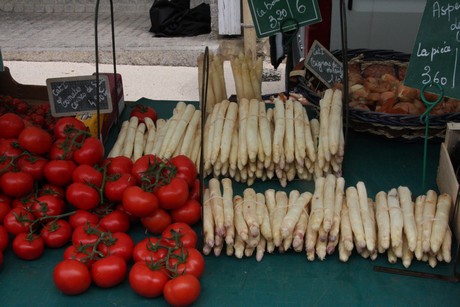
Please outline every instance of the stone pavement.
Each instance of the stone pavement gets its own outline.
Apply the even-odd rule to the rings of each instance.
[[[95,17],[93,13],[21,13],[0,11],[0,47],[2,51],[4,60],[31,61],[60,61],[89,63],[95,61]],[[196,66],[197,56],[204,51],[206,46],[213,51],[217,51],[221,42],[213,33],[191,37],[167,38],[154,37],[149,31],[150,25],[149,12],[145,14],[135,13],[115,13],[115,42],[117,64],[136,65],[191,66]],[[112,63],[112,47],[110,15],[101,13],[98,19],[98,33],[99,59],[100,63]]]

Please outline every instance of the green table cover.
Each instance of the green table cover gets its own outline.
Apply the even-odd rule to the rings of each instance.
[[[289,252],[283,253],[266,254],[261,262],[257,262],[255,257],[240,259],[223,255],[216,257],[212,255],[205,257],[206,265],[205,272],[201,279],[202,290],[196,306],[459,306],[460,284],[444,281],[383,273],[374,271],[375,265],[403,269],[400,261],[394,265],[389,264],[385,255],[380,255],[375,261],[353,254],[347,263],[340,262],[336,253],[322,261],[309,262],[304,253]],[[425,193],[428,188],[436,189],[436,175],[439,158],[440,144],[428,144],[427,178],[426,187],[422,187],[422,168],[423,144],[398,142],[379,137],[350,131],[347,139],[346,156],[343,164],[346,186],[355,185],[359,180],[365,183],[370,197],[374,198],[377,192],[402,185],[408,186],[414,195]],[[19,260],[9,248],[6,252],[3,266],[0,270],[0,306],[167,306],[163,298],[151,299],[142,298],[132,291],[127,280],[115,288],[101,289],[94,285],[84,294],[77,296],[65,296],[54,287],[52,273],[55,264],[62,259],[64,249],[46,249],[42,257],[34,261]],[[425,263],[414,260],[409,270],[447,275],[453,275],[453,264],[440,263],[434,270]],[[161,118],[169,118],[176,102],[141,99],[139,103],[154,106]],[[268,188],[283,189],[277,181],[254,183],[254,190],[262,192]],[[285,189],[313,190],[313,182],[293,181]],[[129,231],[137,243],[146,236],[142,228],[138,224]],[[107,149],[112,147],[118,131],[113,130],[106,144]],[[236,193],[241,193],[245,186],[234,183]],[[127,119],[130,110],[129,106],[123,113],[121,119]],[[201,231],[200,225],[196,230]]]

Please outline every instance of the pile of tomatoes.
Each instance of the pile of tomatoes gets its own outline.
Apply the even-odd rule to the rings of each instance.
[[[127,278],[133,290],[141,296],[152,297],[163,296],[171,305],[186,305],[196,300],[200,292],[200,278],[204,270],[204,258],[196,248],[197,235],[191,227],[201,219],[201,206],[199,202],[199,185],[196,168],[191,160],[185,156],[178,156],[168,160],[163,160],[153,155],[146,155],[134,162],[123,156],[104,159],[104,145],[96,138],[92,137],[83,123],[73,117],[64,117],[57,120],[51,134],[42,128],[29,125],[20,117],[12,112],[0,116],[0,266],[3,262],[3,253],[7,248],[11,239],[12,250],[17,257],[27,260],[34,260],[41,256],[45,248],[64,248],[63,260],[56,265],[53,276],[56,287],[65,294],[72,295],[83,293],[92,284],[105,288],[116,286]],[[145,226],[146,239],[136,243],[127,232],[135,222]]]
[[[30,104],[21,99],[6,95],[0,95],[0,115],[8,113],[14,113],[20,116],[24,120],[32,125],[37,126],[49,132],[53,131],[56,120],[52,115],[50,111],[50,104],[47,102],[42,103]]]

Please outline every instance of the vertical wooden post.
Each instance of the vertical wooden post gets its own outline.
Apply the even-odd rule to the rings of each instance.
[[[257,41],[255,28],[254,27],[253,21],[249,7],[248,0],[242,0],[243,8],[243,33],[244,37],[243,39],[244,43],[244,47],[245,53],[251,52],[254,61],[256,59],[257,51],[256,41]]]

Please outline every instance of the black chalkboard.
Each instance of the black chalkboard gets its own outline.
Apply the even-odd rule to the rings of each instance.
[[[333,84],[342,82],[343,74],[343,67],[341,62],[335,57],[323,46],[317,41],[314,41],[309,51],[305,60],[305,66],[323,83],[330,89]]]
[[[96,82],[96,75],[90,75],[88,76],[84,76],[61,78],[51,78],[46,80],[52,115],[56,117],[75,115],[85,113],[95,113],[97,109]],[[100,113],[112,113],[112,104],[110,92],[107,90],[109,83],[108,77],[104,75],[99,75],[99,103]]]
[[[270,36],[282,30],[285,32],[296,29],[296,23],[299,27],[316,23],[321,21],[321,15],[317,0],[249,0],[249,6],[252,16],[257,36],[260,38]]]
[[[411,56],[404,84],[421,90],[426,87],[427,92],[435,82],[443,88],[445,96],[460,99],[460,2],[457,0],[428,0],[423,15],[414,47]],[[439,92],[436,88],[433,92]]]

